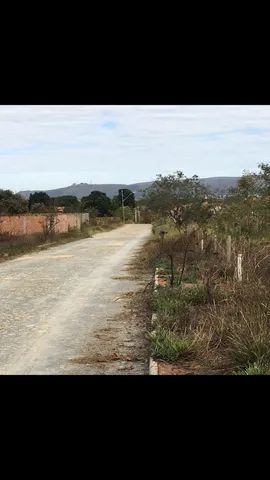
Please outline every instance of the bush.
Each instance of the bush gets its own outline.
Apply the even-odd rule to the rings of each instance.
[[[49,210],[48,209],[43,203],[34,203],[33,205],[32,203],[31,209],[31,213],[35,214],[38,213],[45,213]]]
[[[125,220],[128,221],[134,220],[134,215],[133,211],[130,207],[126,206],[124,208],[125,216]],[[123,218],[123,213],[122,206],[121,208],[117,208],[114,212],[114,216],[121,219]]]

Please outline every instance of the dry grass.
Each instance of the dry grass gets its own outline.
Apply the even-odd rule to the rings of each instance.
[[[218,241],[218,253],[213,255],[213,242],[211,238],[205,238],[205,248],[203,254],[198,247],[198,239],[178,233],[178,239],[175,236],[164,240],[163,244],[156,234],[145,247],[142,256],[143,264],[149,268],[160,266],[169,272],[169,266],[165,256],[170,252],[174,257],[176,277],[181,271],[185,246],[188,240],[188,251],[183,279],[194,282],[195,288],[184,293],[176,280],[173,288],[161,288],[153,296],[153,307],[158,315],[158,324],[161,329],[162,335],[158,337],[158,349],[162,350],[162,341],[165,351],[170,349],[168,344],[180,342],[187,337],[192,344],[193,352],[197,359],[211,368],[225,368],[228,374],[233,373],[247,375],[257,374],[264,375],[270,373],[270,245],[263,240],[251,240],[243,236],[233,241],[231,263],[227,264],[225,238]],[[236,258],[238,253],[243,254],[243,282],[238,282],[235,275]],[[204,286],[195,285],[201,281]]]

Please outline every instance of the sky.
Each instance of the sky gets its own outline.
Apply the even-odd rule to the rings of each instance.
[[[154,180],[157,174],[167,175],[181,169],[187,177],[196,173],[200,178],[218,176],[240,176],[244,170],[256,171],[259,162],[270,163],[270,106],[180,106],[48,106],[11,106],[1,105],[0,110],[0,188],[16,191],[49,189],[67,186],[73,183],[133,183]]]

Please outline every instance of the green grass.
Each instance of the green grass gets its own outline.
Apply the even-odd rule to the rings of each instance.
[[[196,271],[195,270],[191,270],[184,273],[182,278],[182,282],[191,283],[196,283],[198,275]],[[176,278],[176,286],[177,284],[177,276]]]
[[[259,362],[251,364],[245,368],[243,369],[237,370],[232,373],[232,375],[245,375],[243,376],[250,375],[270,375],[270,364],[266,364]]]
[[[157,268],[161,268],[167,271],[169,275],[170,267],[170,263],[169,259],[157,258],[155,262],[155,267]]]
[[[187,338],[180,338],[174,334],[174,333],[163,328],[158,328],[157,331],[150,333],[149,335],[151,343],[151,354],[154,359],[159,359],[164,360],[170,362],[174,362],[186,358],[190,356],[192,352],[192,345],[191,341]]]
[[[157,313],[161,313],[174,315],[178,313],[187,305],[194,305],[205,304],[208,298],[206,290],[204,286],[194,286],[193,288],[187,289],[164,287],[160,288],[155,295],[154,303]]]
[[[208,302],[208,298],[207,291],[204,285],[197,285],[192,288],[183,289],[182,292],[182,297],[185,303],[192,305],[203,305],[207,303]]]

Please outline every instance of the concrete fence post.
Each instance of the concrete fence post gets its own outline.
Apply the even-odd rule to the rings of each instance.
[[[237,280],[241,282],[242,280],[242,254],[238,254],[237,259]]]
[[[200,242],[201,253],[202,252],[204,251],[204,239],[202,238]]]

